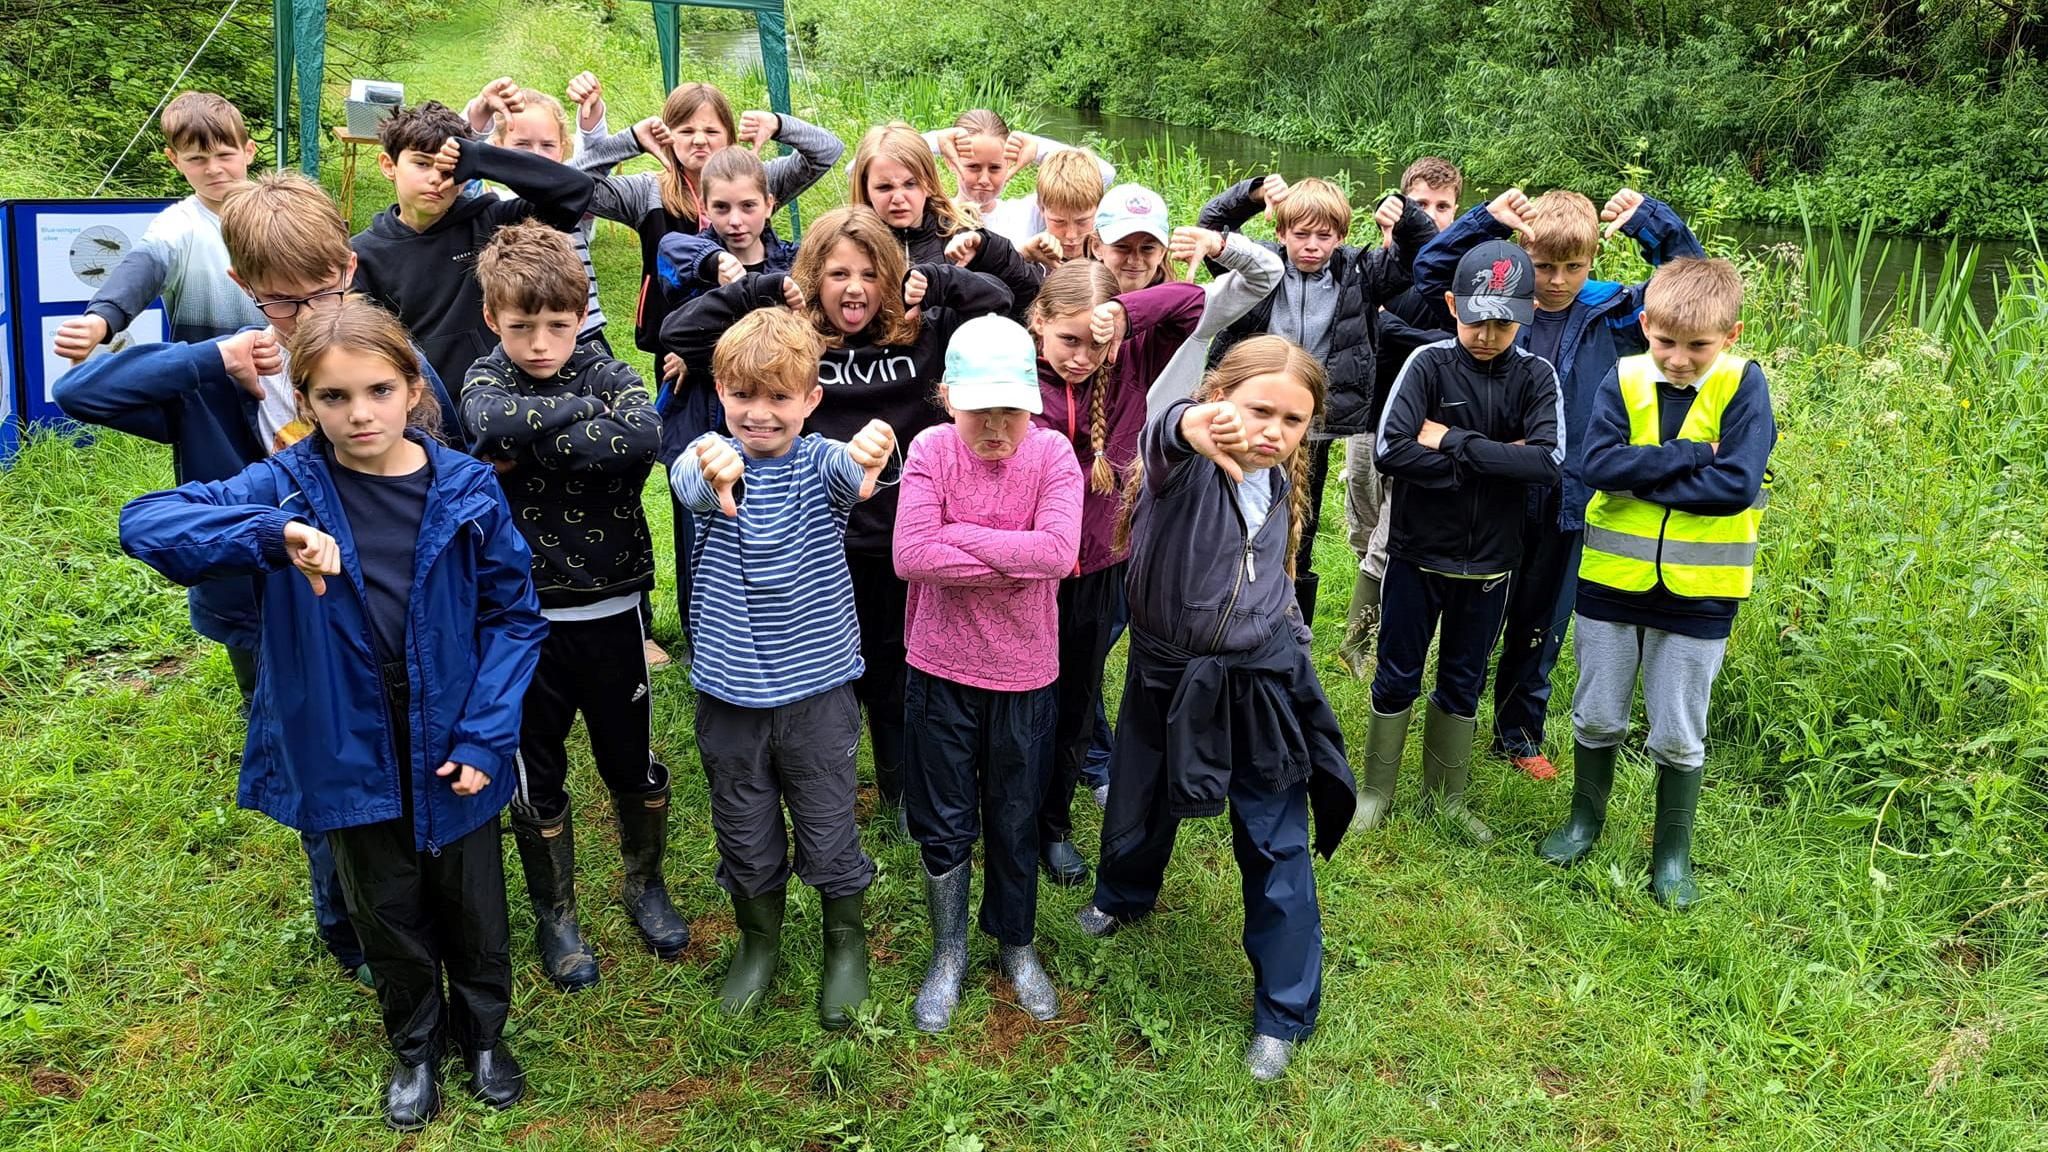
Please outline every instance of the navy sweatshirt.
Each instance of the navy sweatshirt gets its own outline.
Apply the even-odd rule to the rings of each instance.
[[[377,216],[370,227],[351,239],[359,260],[354,287],[392,311],[404,323],[442,380],[460,384],[473,363],[496,347],[497,339],[484,322],[482,292],[474,271],[475,258],[499,227],[531,216],[565,233],[575,233],[591,200],[592,179],[587,173],[527,153],[462,139],[460,159],[451,177],[457,186],[477,177],[499,183],[516,192],[517,198],[486,196],[457,197],[440,218],[420,232],[400,220],[396,204]]]
[[[1596,396],[1585,448],[1585,480],[1594,491],[1624,492],[1670,509],[1700,515],[1732,515],[1751,507],[1760,492],[1777,436],[1768,385],[1761,367],[1750,361],[1723,416],[1720,448],[1676,438],[1697,394],[1697,389],[1659,382],[1661,445],[1630,445],[1629,421],[1616,374],[1611,372]],[[1680,597],[1660,583],[1642,593],[1631,593],[1582,579],[1578,586],[1577,611],[1591,619],[1652,628],[1701,639],[1724,639],[1730,634],[1740,600]]]
[[[1455,339],[1425,346],[1411,356],[1390,391],[1375,447],[1378,469],[1393,479],[1388,555],[1429,571],[1455,575],[1489,575],[1513,570],[1521,562],[1527,487],[1556,484],[1565,452],[1564,409],[1552,366],[1517,345],[1486,361],[1478,361]],[[1426,448],[1417,438],[1425,419],[1449,426],[1438,449]]]

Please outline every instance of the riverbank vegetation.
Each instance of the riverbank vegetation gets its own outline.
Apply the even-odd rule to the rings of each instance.
[[[683,963],[664,966],[643,952],[615,901],[617,856],[603,819],[582,838],[585,920],[606,972],[597,990],[563,997],[540,980],[515,868],[513,1034],[534,1091],[503,1116],[452,1095],[448,1117],[414,1138],[387,1135],[377,1116],[384,1058],[371,1000],[317,959],[295,838],[230,802],[240,732],[226,660],[184,630],[184,597],[118,553],[113,518],[125,497],[171,481],[167,451],[111,433],[82,448],[44,437],[0,481],[0,976],[0,1147],[942,1149],[1296,1148],[2035,1149],[2048,1119],[2048,814],[2041,788],[2048,751],[2048,407],[2048,263],[2015,265],[1991,310],[1952,290],[1879,291],[1866,237],[1821,227],[1801,246],[1745,251],[1710,233],[1709,246],[1739,260],[1750,288],[1743,348],[1770,372],[1782,433],[1757,595],[1743,610],[1718,691],[1697,853],[1707,900],[1688,915],[1663,913],[1644,892],[1651,786],[1645,761],[1626,757],[1607,836],[1586,864],[1564,873],[1538,862],[1531,844],[1565,808],[1569,783],[1538,784],[1483,758],[1473,792],[1501,841],[1477,853],[1415,815],[1412,772],[1391,825],[1318,868],[1329,972],[1322,1026],[1281,1085],[1252,1088],[1238,1064],[1249,983],[1236,941],[1239,906],[1226,832],[1213,820],[1184,828],[1160,917],[1106,942],[1083,937],[1069,919],[1083,894],[1042,889],[1041,934],[1068,1012],[1040,1027],[976,983],[946,1037],[916,1035],[906,1013],[929,945],[914,848],[872,835],[875,1004],[848,1036],[821,1034],[808,1007],[818,961],[816,900],[797,896],[777,994],[754,1021],[735,1025],[714,1010],[733,926],[710,876],[714,855],[682,672],[656,680],[656,746],[677,780],[669,876],[697,937]],[[661,98],[643,11],[484,0],[408,32],[407,91],[456,103],[504,72],[550,91],[594,67],[620,126]],[[814,59],[796,110],[850,139],[867,124],[906,113],[923,124],[1007,92],[948,77],[851,79]],[[1315,558],[1325,576],[1316,659],[1348,734],[1363,733],[1367,695],[1332,659],[1350,564],[1334,490]],[[1153,184],[1183,220],[1223,178],[1187,152],[1117,154],[1125,178]],[[639,265],[631,235],[606,225],[593,249],[607,297],[629,293]],[[761,77],[693,59],[688,70],[760,108]],[[606,803],[580,751],[575,802],[594,814]],[[1620,241],[1602,253],[1603,275],[1638,276],[1641,265]],[[389,193],[371,170],[357,189],[359,224]],[[803,199],[809,217],[844,195],[835,176]],[[665,533],[669,500],[655,479],[646,504]],[[663,637],[674,643],[673,588],[659,591]],[[630,348],[628,310],[615,305],[614,347]],[[1098,818],[1081,802],[1079,840],[1093,849]]]
[[[1827,220],[1854,222],[1871,215],[1888,231],[2025,238],[2048,167],[2048,4],[2041,0],[1719,0],[1679,5],[1636,0],[1172,0],[1127,7],[1040,0],[928,6],[889,0],[792,0],[795,21],[816,62],[856,75],[994,77],[1035,103],[1096,108],[1374,157],[1395,171],[1423,152],[1455,157],[1481,183],[1573,187],[1601,197],[1626,182],[1688,207],[1746,219],[1797,221],[1803,208]]]

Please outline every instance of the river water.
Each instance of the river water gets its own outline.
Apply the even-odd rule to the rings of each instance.
[[[1191,146],[1214,171],[1230,179],[1275,170],[1290,179],[1346,174],[1355,185],[1375,190],[1389,188],[1398,180],[1400,169],[1383,170],[1373,158],[1307,148],[1253,135],[1074,108],[1039,107],[1031,130],[1064,142],[1077,143],[1094,136],[1129,155],[1144,155],[1149,149],[1178,152]],[[1924,279],[1940,275],[1949,239],[1880,234],[1873,237],[1867,270],[1869,315],[1886,306],[1912,272],[1917,258]],[[1999,240],[1966,241],[1979,249],[1979,261],[1969,289],[1980,316],[1988,316],[1995,307],[1995,289],[2010,279],[2005,266],[2028,249],[2021,243]],[[698,32],[687,37],[686,52],[744,67],[758,67],[761,59],[756,35],[751,32]],[[1745,248],[1804,242],[1800,227],[1729,220],[1716,228]],[[1502,189],[1467,184],[1464,208],[1483,202]],[[793,71],[802,63],[792,56]]]

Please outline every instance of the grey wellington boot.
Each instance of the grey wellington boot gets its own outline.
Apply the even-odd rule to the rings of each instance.
[[[964,862],[943,875],[926,874],[925,885],[933,936],[933,953],[927,974],[913,1005],[914,1026],[927,1033],[944,1031],[957,1004],[968,965],[968,901],[972,862]]]

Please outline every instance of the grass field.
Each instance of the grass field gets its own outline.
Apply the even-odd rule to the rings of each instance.
[[[1237,942],[1241,906],[1222,822],[1186,826],[1158,917],[1103,942],[1072,926],[1083,893],[1041,889],[1041,941],[1066,1007],[1060,1023],[1034,1024],[978,976],[945,1037],[916,1035],[907,1018],[928,945],[915,848],[870,834],[874,1002],[850,1035],[825,1035],[810,1010],[820,949],[815,896],[796,895],[776,998],[743,1023],[715,1011],[732,918],[710,877],[714,851],[680,670],[656,680],[656,744],[678,783],[668,876],[696,938],[682,963],[662,965],[640,947],[616,898],[617,853],[587,754],[578,752],[584,922],[606,973],[598,989],[568,998],[540,979],[514,865],[514,1043],[533,1080],[526,1102],[498,1115],[453,1092],[442,1120],[411,1138],[387,1134],[378,1113],[386,1059],[371,996],[333,973],[312,931],[295,837],[231,803],[241,729],[225,658],[185,630],[183,596],[119,553],[114,518],[124,498],[171,482],[167,451],[110,433],[84,449],[43,438],[0,478],[0,1085],[0,1148],[36,1148],[1338,1149],[2040,1149],[2048,1141],[2048,842],[2040,784],[2048,743],[2047,403],[2035,392],[2048,348],[2048,296],[2037,268],[1991,317],[1958,317],[1931,306],[1875,332],[1842,320],[1851,291],[1820,272],[1818,241],[1799,260],[1754,260],[1750,352],[1770,366],[1785,433],[1758,597],[1744,610],[1721,687],[1696,854],[1707,899],[1688,915],[1666,914],[1645,893],[1650,772],[1625,757],[1606,838],[1585,865],[1563,873],[1536,860],[1532,842],[1564,811],[1569,780],[1540,785],[1483,759],[1473,789],[1500,842],[1475,852],[1414,815],[1413,757],[1392,824],[1319,868],[1328,972],[1321,1028],[1282,1083],[1255,1088],[1241,1072],[1251,979]],[[505,1],[472,3],[420,35],[407,89],[458,104],[499,73],[554,90],[584,66],[607,78],[617,126],[659,99],[643,10],[597,26],[581,8]],[[1362,739],[1367,696],[1330,658],[1351,582],[1334,484],[1316,561],[1325,578],[1317,661],[1348,735]],[[819,75],[798,88],[798,112],[849,135],[907,101],[921,114],[967,95],[936,84],[912,93]],[[607,226],[594,250],[623,349],[638,255],[629,234]],[[1215,178],[1182,156],[1120,157],[1128,176],[1161,185],[1179,217]],[[372,173],[358,189],[359,224],[387,193]],[[747,106],[759,106],[758,79],[720,75]],[[830,178],[804,202],[812,216],[844,191]],[[1093,851],[1097,814],[1083,799],[1079,840]],[[647,505],[666,533],[667,501],[655,481]],[[1563,707],[1553,709],[1552,747],[1570,740]]]

